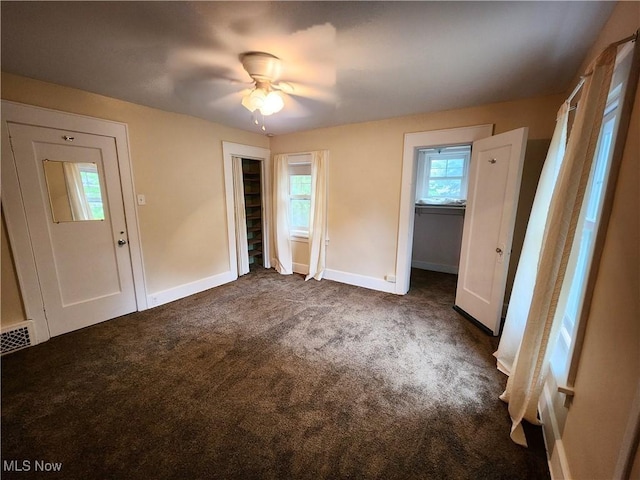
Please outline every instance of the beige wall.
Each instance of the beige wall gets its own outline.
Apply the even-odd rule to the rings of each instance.
[[[229,253],[227,247],[221,140],[263,147],[270,146],[267,138],[182,115],[170,113],[82,91],[2,73],[2,99],[128,123],[131,153],[136,192],[146,194],[147,205],[138,207],[146,280],[149,294],[205,278],[229,270]],[[558,95],[317,130],[271,138],[274,152],[294,152],[328,148],[331,152],[329,206],[330,243],[328,249],[328,266],[333,269],[381,279],[387,274],[395,272],[403,133],[489,123],[495,124],[495,134],[525,125],[529,127],[529,153],[524,168],[535,173],[523,179],[524,191],[535,189],[539,167],[545,155],[535,146],[551,137],[556,110],[562,99]],[[294,261],[304,263],[306,244],[295,244]],[[14,274],[10,264],[3,264],[3,274],[9,277]],[[2,291],[8,303],[19,301],[13,294]],[[527,220],[528,212],[526,208],[520,223]]]
[[[328,209],[328,218],[330,242],[327,251],[327,268],[382,279],[388,274],[395,274],[395,270],[400,202],[400,188],[404,133],[416,132],[491,123],[495,125],[494,133],[500,133],[524,126],[529,126],[529,147],[535,153],[527,163],[538,164],[526,171],[537,172],[523,180],[527,190],[535,189],[544,153],[538,147],[539,141],[545,142],[552,136],[557,109],[564,98],[560,96],[548,96],[537,98],[391,119],[380,121],[347,125],[273,137],[270,145],[273,153],[287,153],[323,149],[330,150]],[[526,221],[527,211],[521,215]]]
[[[136,192],[146,194],[147,205],[138,207],[144,265],[148,293],[151,294],[228,271],[230,267],[227,241],[225,196],[223,174],[222,140],[266,148],[269,144],[268,138],[262,135],[242,131],[199,119],[146,107],[78,90],[2,73],[2,99],[126,123],[128,127],[132,165]],[[5,291],[4,277],[13,275],[9,266],[3,262],[2,299],[12,294]]]
[[[621,449],[621,442],[630,419],[630,414],[640,377],[640,199],[640,96],[636,95],[630,127],[616,189],[613,208],[588,321],[575,387],[574,401],[568,410],[562,440],[572,478],[581,479],[612,479]],[[640,26],[640,2],[619,2],[584,65],[595,57],[607,44],[631,34]]]

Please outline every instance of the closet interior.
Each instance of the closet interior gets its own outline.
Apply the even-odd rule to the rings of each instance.
[[[246,221],[249,263],[250,266],[263,266],[263,220],[262,199],[261,162],[256,160],[246,159],[242,159],[243,182],[245,202]]]

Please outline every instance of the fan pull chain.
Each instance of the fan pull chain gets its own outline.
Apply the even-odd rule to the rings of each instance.
[[[252,123],[256,125],[256,126],[260,126],[260,129],[264,132],[266,132],[266,127],[265,116],[261,113],[259,109],[256,109],[252,114]]]

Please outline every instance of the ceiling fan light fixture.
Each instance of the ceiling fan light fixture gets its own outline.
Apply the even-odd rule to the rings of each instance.
[[[263,105],[260,109],[262,114],[266,116],[270,115],[277,112],[281,111],[284,106],[284,101],[281,94],[274,91],[270,91],[266,97]]]
[[[263,89],[256,88],[248,94],[243,97],[241,104],[251,112],[253,112],[258,109],[262,109],[265,103],[267,96]]]
[[[277,89],[278,85],[273,83],[279,79],[281,71],[281,61],[273,55],[263,52],[247,52],[240,55],[240,59],[244,68],[255,83],[252,91],[245,95],[242,99],[241,104],[251,112],[253,113],[253,122],[258,125],[260,116],[262,121],[261,130],[266,131],[264,120],[266,116],[269,116],[282,110],[284,106],[284,100],[283,96]]]

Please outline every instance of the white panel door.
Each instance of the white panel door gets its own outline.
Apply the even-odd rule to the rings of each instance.
[[[71,133],[55,129],[8,123],[11,143],[41,288],[47,321],[52,337],[122,315],[136,310],[136,302],[115,140],[111,137],[79,133]]]
[[[463,231],[462,246],[455,306],[488,328],[496,336],[499,331],[515,221],[528,128],[522,128],[473,142],[470,167],[467,203]]]

